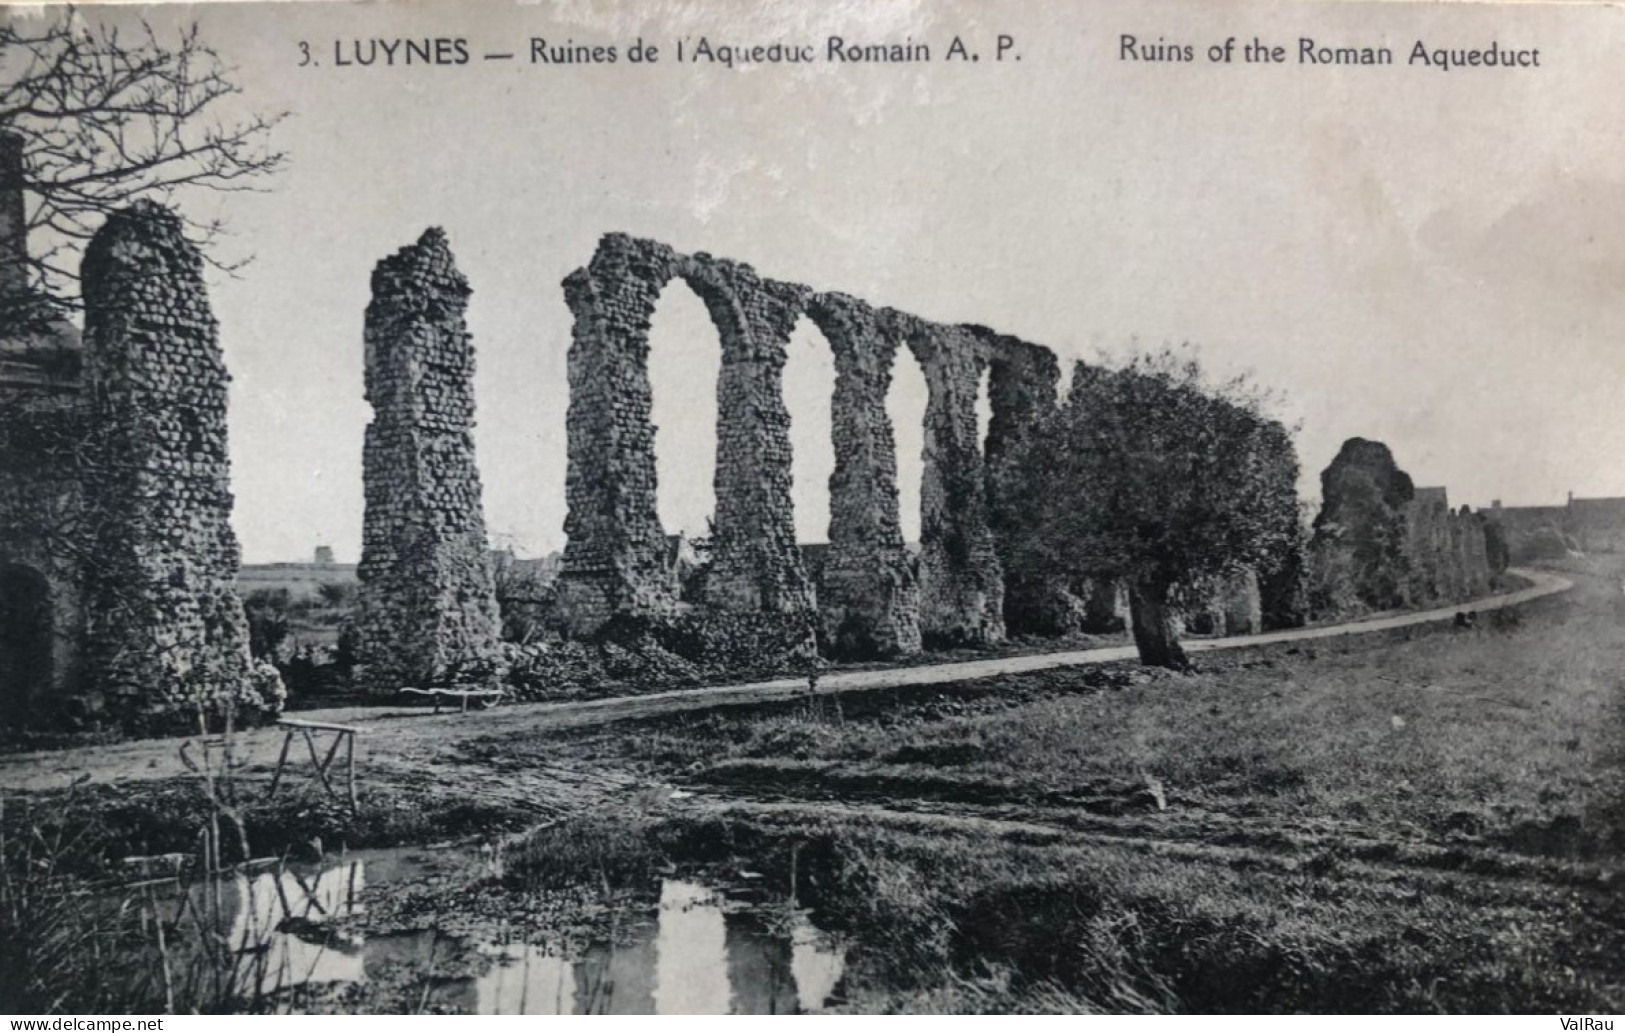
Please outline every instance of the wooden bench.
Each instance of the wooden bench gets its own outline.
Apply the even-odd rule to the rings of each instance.
[[[439,713],[442,706],[449,700],[459,700],[461,712],[467,713],[470,700],[474,700],[481,709],[489,709],[498,704],[505,693],[503,689],[456,689],[440,688],[422,689],[411,687],[406,687],[399,690],[402,694],[422,695],[432,697],[434,704],[434,713]]]

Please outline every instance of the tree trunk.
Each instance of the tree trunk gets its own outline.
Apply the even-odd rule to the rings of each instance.
[[[1142,664],[1182,671],[1188,671],[1191,665],[1179,641],[1180,629],[1177,616],[1169,603],[1170,585],[1139,579],[1130,581],[1129,591],[1132,633]]]

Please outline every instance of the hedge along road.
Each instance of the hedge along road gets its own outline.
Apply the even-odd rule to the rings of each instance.
[[[355,707],[299,712],[299,719],[361,726],[365,730],[358,738],[358,759],[410,764],[416,758],[467,739],[575,727],[732,705],[791,699],[809,692],[806,677],[734,685],[693,688],[575,702],[519,704],[491,710],[432,714],[425,708]],[[167,739],[0,756],[0,789],[35,791],[64,787],[86,777],[95,782],[139,782],[182,776],[189,772],[178,755],[181,740]],[[1138,655],[1133,645],[995,658],[914,667],[826,673],[818,679],[819,694],[958,682],[993,676],[1131,660]],[[1242,636],[1186,641],[1186,652],[1195,653],[1363,635],[1452,620],[1465,606],[1483,612],[1510,607],[1573,589],[1573,582],[1551,573],[1515,567],[1509,571],[1531,582],[1530,587],[1457,606],[1393,615],[1346,623]],[[274,766],[282,741],[282,730],[272,727],[238,733],[237,756],[246,765]]]

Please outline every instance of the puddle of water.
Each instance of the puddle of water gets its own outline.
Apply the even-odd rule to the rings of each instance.
[[[487,963],[482,974],[466,979],[437,979],[432,1000],[439,1006],[485,1014],[779,1014],[823,1010],[844,969],[844,951],[799,912],[783,911],[773,919],[698,882],[665,878],[653,920],[635,922],[613,943],[598,943],[568,958],[549,948],[526,943],[473,945]],[[447,938],[433,931],[368,937],[341,937],[332,926],[337,919],[363,914],[362,894],[371,871],[374,887],[421,876],[424,867],[397,853],[349,859],[315,871],[260,872],[220,882],[220,914],[229,917],[229,943],[243,961],[233,979],[244,996],[326,984],[362,983],[385,972],[433,974],[436,951]]]
[[[655,924],[637,927],[626,944],[597,946],[570,960],[535,945],[488,947],[494,965],[476,981],[477,1011],[482,1014],[784,1014],[821,1011],[844,970],[844,952],[798,912],[787,929],[773,928],[758,913],[727,906],[727,899],[697,882],[664,879]]]
[[[253,961],[238,968],[237,989],[243,995],[267,994],[310,983],[359,981],[364,978],[364,946],[336,935],[330,926],[334,920],[362,913],[361,894],[365,887],[365,863],[357,859],[306,875],[293,870],[238,876],[225,886],[228,901],[235,900],[231,930],[227,941],[240,956],[250,956]]]

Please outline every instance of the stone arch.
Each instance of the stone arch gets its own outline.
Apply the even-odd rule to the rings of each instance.
[[[993,644],[1004,638],[1008,542],[1000,542],[995,481],[1012,452],[1009,426],[1026,412],[1030,394],[1054,406],[1059,369],[1051,352],[976,326],[938,324],[842,295],[762,278],[748,265],[699,253],[685,256],[658,242],[609,233],[590,262],[565,280],[566,296],[576,320],[570,353],[568,537],[558,595],[565,631],[589,635],[614,615],[650,615],[670,610],[677,600],[667,571],[665,537],[656,509],[647,334],[658,297],[671,279],[680,278],[700,297],[720,338],[713,548],[702,599],[708,610],[779,617],[795,628],[816,611],[824,648],[841,655],[912,653],[926,637],[944,646]],[[816,603],[799,547],[793,500],[793,462],[783,378],[792,333],[805,314],[829,343],[836,367],[830,430],[837,457],[830,481],[829,548],[822,559]],[[917,368],[924,383],[920,454],[919,561],[912,565],[904,540],[911,515],[899,512],[899,430],[890,419],[889,387]]]
[[[19,563],[0,563],[0,712],[9,724],[19,723],[28,716],[31,706],[55,684],[56,633],[53,595],[49,579],[37,568]]]
[[[975,408],[978,387],[989,353],[977,328],[936,324],[887,309],[885,321],[924,368],[928,389],[922,484],[920,562],[920,626],[925,643],[948,647],[992,645],[1004,639],[1002,571],[988,517],[984,465]]]
[[[680,277],[705,305],[720,339],[714,531],[703,601],[724,611],[810,614],[813,602],[796,545],[792,510],[788,417],[781,392],[787,342],[808,289],[762,279],[747,265],[702,254],[684,256],[656,242],[611,233],[602,239],[591,263],[565,279],[566,299],[576,318],[570,353],[566,545],[559,597],[565,630],[589,635],[615,614],[644,615],[670,611],[676,601],[664,530],[659,520],[648,363],[648,335],[658,297],[671,279]]]
[[[820,642],[826,653],[843,658],[886,656],[920,651],[918,583],[903,540],[897,484],[898,464],[893,430],[886,402],[899,347],[897,339],[882,326],[878,314],[862,302],[843,294],[816,294],[807,301],[807,314],[829,343],[835,359],[836,379],[831,405],[831,432],[837,461],[830,479],[829,547],[821,567],[818,591]]]
[[[748,265],[700,253],[678,261],[674,269],[705,302],[720,337],[722,361],[717,383],[717,455],[714,481],[716,501],[712,555],[705,585],[705,602],[713,608],[729,612],[810,615],[813,610],[812,594],[802,565],[794,527],[789,420],[783,397],[783,374],[789,340],[808,291],[805,287],[763,279]]]

